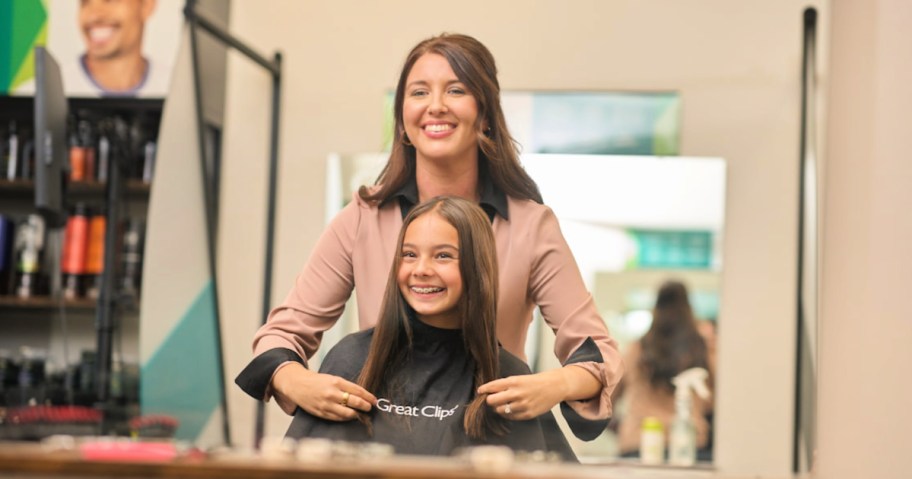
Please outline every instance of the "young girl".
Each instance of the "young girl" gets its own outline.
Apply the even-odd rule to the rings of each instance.
[[[345,337],[327,354],[320,371],[344,378],[377,395],[377,401],[370,413],[361,415],[361,421],[340,422],[323,419],[298,408],[287,435],[294,438],[319,437],[352,441],[376,441],[392,445],[397,453],[447,455],[457,448],[477,444],[504,444],[518,450],[552,450],[571,460],[576,459],[550,413],[528,420],[508,421],[485,403],[486,395],[475,393],[478,387],[498,378],[532,373],[524,362],[497,345],[495,319],[498,276],[494,238],[488,216],[475,203],[457,197],[437,197],[414,208],[404,220],[397,243],[398,253],[393,262],[376,327]],[[345,407],[352,392],[343,391],[338,402]]]

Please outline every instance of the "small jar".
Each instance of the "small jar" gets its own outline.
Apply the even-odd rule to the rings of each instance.
[[[664,428],[662,423],[658,418],[652,417],[645,417],[641,424],[640,449],[640,458],[643,464],[662,464],[664,461],[665,441]]]

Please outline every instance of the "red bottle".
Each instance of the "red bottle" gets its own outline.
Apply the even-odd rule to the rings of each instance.
[[[64,298],[73,299],[82,296],[82,286],[81,276],[86,272],[86,257],[88,250],[89,221],[85,206],[80,202],[76,207],[73,215],[69,217],[65,231],[61,270],[64,275]]]

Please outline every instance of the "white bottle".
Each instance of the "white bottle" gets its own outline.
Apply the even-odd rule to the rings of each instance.
[[[16,121],[10,121],[9,134],[7,146],[8,159],[7,166],[7,174],[6,172],[7,179],[11,181],[16,179],[18,172],[21,168],[18,163],[19,156],[18,149],[18,136],[16,130]]]
[[[658,418],[652,417],[645,417],[641,424],[640,447],[640,458],[642,463],[647,464],[662,464],[664,461],[665,445],[665,437],[663,424]]]
[[[690,466],[694,464],[696,459],[696,430],[690,415],[690,398],[684,399],[685,396],[676,394],[676,415],[670,427],[669,441],[670,445],[669,452],[669,463],[678,466]]]
[[[704,368],[692,368],[682,372],[673,378],[672,382],[675,387],[675,404],[676,412],[675,417],[670,427],[669,442],[669,463],[678,466],[692,466],[696,461],[696,429],[691,414],[691,389],[704,399],[709,398],[709,392],[705,384],[708,373]]]

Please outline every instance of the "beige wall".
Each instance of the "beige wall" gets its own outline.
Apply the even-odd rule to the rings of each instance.
[[[468,0],[449,5],[403,0],[379,2],[346,0],[320,1],[270,0],[254,2],[234,1],[230,27],[262,52],[283,51],[285,68],[274,302],[283,298],[323,227],[324,162],[330,152],[373,152],[381,146],[383,93],[392,87],[408,49],[419,40],[442,31],[466,32],[482,40],[497,57],[503,89],[548,90],[660,89],[680,91],[683,101],[682,155],[717,156],[728,159],[728,190],[720,326],[716,464],[725,472],[782,476],[790,471],[793,415],[799,110],[801,12],[808,1],[780,0],[733,2],[729,0],[647,1],[591,0],[507,2]],[[265,125],[269,78],[233,57],[229,61],[222,227],[220,247],[220,282],[229,382],[250,358],[249,341],[259,321],[266,148]],[[231,387],[230,404],[235,442],[249,444],[252,433],[254,403]],[[269,434],[282,434],[287,419],[271,413]]]
[[[904,0],[875,0],[863,2],[835,0],[832,9],[832,77],[829,99],[826,192],[820,332],[820,365],[818,407],[819,476],[823,478],[908,478],[912,473],[912,463],[908,435],[912,428],[912,348],[912,308],[908,299],[912,276],[912,216],[907,211],[912,202],[912,163],[910,159],[910,113],[912,109],[912,3]]]

